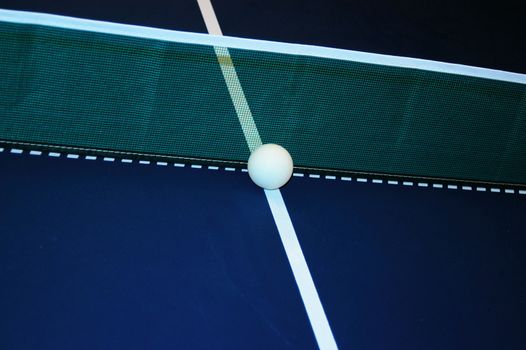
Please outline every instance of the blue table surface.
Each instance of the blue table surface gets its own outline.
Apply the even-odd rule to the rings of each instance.
[[[13,154],[6,148],[0,157],[0,349],[315,349],[315,340],[265,196],[240,169],[233,171],[154,165],[65,158],[43,155]],[[282,192],[337,343],[341,349],[523,349],[526,342],[526,242],[524,224],[526,195],[458,190],[396,185],[310,178],[295,176]],[[432,59],[526,73],[526,42],[520,38],[523,9],[492,4],[471,6],[449,2],[428,6],[417,2],[308,2],[271,0],[265,3],[213,1],[223,32],[228,35],[320,45]],[[195,1],[119,1],[3,1],[0,7],[36,11],[179,30],[207,32]]]
[[[225,348],[304,349],[317,347],[264,193],[251,182],[246,172],[177,167],[91,160],[7,153],[0,153],[1,182],[0,287],[0,344],[3,349]],[[526,201],[523,195],[440,189],[295,177],[282,191],[338,345],[343,349],[466,349],[522,348],[526,340],[522,325],[526,322],[525,290],[526,244],[523,217]]]

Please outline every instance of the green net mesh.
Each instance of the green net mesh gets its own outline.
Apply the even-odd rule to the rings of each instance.
[[[521,84],[406,68],[401,68],[323,58],[236,49],[229,49],[232,60],[263,142],[279,143],[289,150],[297,166],[317,169],[522,184],[526,182],[526,86]],[[23,24],[0,23],[0,140],[55,146],[64,146],[175,157],[243,162],[248,159],[249,151],[213,47],[209,46],[168,42]]]

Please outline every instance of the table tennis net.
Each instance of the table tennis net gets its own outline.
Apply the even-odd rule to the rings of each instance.
[[[521,83],[417,69],[298,54],[237,48],[228,49],[242,89],[236,93],[244,95],[263,143],[279,143],[290,151],[297,167],[324,171],[353,172],[504,183],[520,185],[526,182],[526,87]],[[96,150],[121,154],[141,154],[155,157],[188,158],[212,162],[243,163],[248,159],[250,152],[213,45],[206,45],[71,29],[28,23],[0,22],[0,139],[3,143],[84,150]]]

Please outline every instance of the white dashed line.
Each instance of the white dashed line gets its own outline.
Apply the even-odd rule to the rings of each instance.
[[[331,175],[309,174],[294,172],[292,177],[307,177],[317,179],[323,178],[327,180],[339,180],[351,182],[354,178],[345,176],[339,177]],[[488,192],[488,188],[484,187],[475,187],[467,185],[460,185],[448,184],[446,189],[456,190],[460,188],[464,191]],[[522,190],[493,188],[489,188],[489,192],[496,193],[516,194],[525,195],[526,190]],[[365,183],[370,182],[374,184],[383,184],[385,180],[379,179],[356,178],[356,182]],[[437,183],[431,184],[423,182],[417,182],[416,186],[426,188],[430,186],[437,189],[442,189],[445,185]],[[24,149],[12,148],[8,151],[13,154],[24,154]],[[79,154],[68,153],[65,158],[72,159],[81,159]],[[36,150],[32,150],[27,153],[33,156],[40,156],[44,152]],[[63,155],[58,152],[48,152],[48,157],[60,157]],[[399,185],[400,181],[394,180],[387,180],[386,183],[390,185]],[[404,186],[413,186],[416,184],[410,181],[404,181],[400,184]],[[159,166],[169,166],[168,162],[158,161],[154,163]],[[205,168],[210,170],[220,170],[219,166],[210,165]],[[96,160],[97,156],[86,155],[83,159],[90,160]],[[225,171],[233,172],[237,171],[237,168],[231,167],[224,167]],[[116,158],[110,157],[104,157],[103,160],[107,162],[114,162]],[[138,164],[147,165],[152,163],[149,160],[140,160]],[[121,163],[133,163],[132,159],[122,158]],[[183,163],[174,163],[173,166],[182,168],[187,165]],[[192,164],[190,168],[200,169],[204,166],[197,164]],[[240,168],[240,172],[248,172],[247,168]],[[0,148],[0,152],[5,151],[5,148]]]

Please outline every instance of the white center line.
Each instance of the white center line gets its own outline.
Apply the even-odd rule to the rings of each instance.
[[[279,190],[265,191],[266,197],[268,202],[290,265],[317,342],[320,349],[338,349],[311,275],[285,204]],[[248,147],[251,152],[261,145],[262,141],[256,126],[248,103],[240,83],[228,49],[224,47],[214,47],[215,52],[226,84],[245,137]],[[209,34],[213,35],[222,36],[222,32],[210,0],[197,0]]]
[[[215,46],[214,48],[220,67],[240,123],[249,148],[251,152],[263,144],[255,123],[249,106],[243,91],[229,52],[228,48]],[[210,0],[197,0],[209,34],[219,36],[223,35]]]
[[[312,327],[318,344],[319,348],[323,350],[328,349],[337,349],[337,346],[318,294],[292,223],[286,206],[279,190],[264,190],[276,224],[290,265],[304,304]]]

